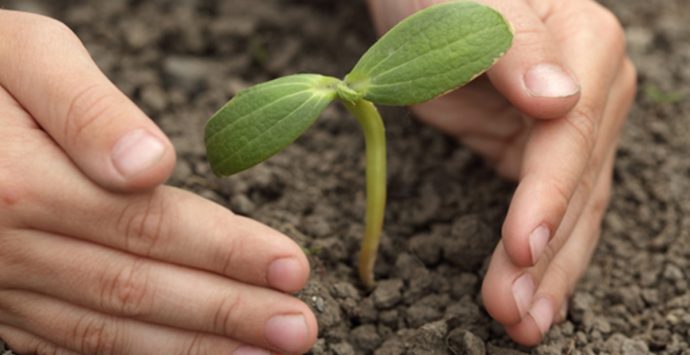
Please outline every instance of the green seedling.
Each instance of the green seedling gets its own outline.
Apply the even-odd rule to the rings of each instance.
[[[360,124],[364,134],[366,154],[366,191],[367,201],[364,236],[359,261],[359,275],[364,284],[370,287],[374,285],[373,269],[383,224],[386,198],[386,147],[383,121],[373,103],[388,105],[409,105],[424,102],[449,92],[467,83],[491,67],[510,47],[513,35],[510,24],[495,10],[472,2],[459,2],[453,1],[429,7],[402,21],[376,42],[361,58],[349,74],[342,79],[315,74],[295,74],[256,85],[240,92],[211,117],[205,129],[205,141],[209,160],[215,175],[226,176],[249,168],[276,154],[297,139],[316,119],[325,107],[335,100],[339,100]]]
[[[648,99],[657,104],[673,104],[684,100],[684,96],[682,92],[678,91],[664,91],[654,84],[651,83],[644,86],[644,92]]]

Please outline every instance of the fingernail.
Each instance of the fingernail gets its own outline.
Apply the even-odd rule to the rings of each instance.
[[[303,350],[308,336],[308,330],[305,318],[302,314],[294,314],[292,315],[283,315],[275,316],[268,321],[265,326],[264,333],[266,339],[269,343],[285,352],[294,353]]]
[[[524,317],[527,312],[532,301],[535,289],[535,285],[533,280],[530,274],[525,273],[513,282],[512,291],[515,302],[519,311],[520,317]]]
[[[261,349],[249,346],[242,346],[238,348],[233,352],[233,355],[270,355],[272,354],[268,351]]]
[[[539,64],[534,66],[525,74],[523,79],[526,87],[530,92],[534,96],[553,98],[565,97],[575,95],[579,90],[579,86],[570,74],[569,74],[559,66],[554,64]]]
[[[548,331],[552,323],[554,314],[553,304],[551,300],[547,298],[539,298],[532,306],[529,312],[530,315],[534,320],[543,336]]]
[[[164,144],[157,138],[143,129],[137,129],[120,138],[111,151],[111,158],[114,165],[120,174],[125,177],[130,177],[138,174],[149,168],[160,160],[163,155],[165,148]]]
[[[540,226],[534,229],[528,238],[531,252],[532,263],[535,264],[537,263],[548,243],[550,238],[550,233],[549,228],[544,225],[540,225]]]
[[[267,283],[274,288],[287,291],[293,291],[300,286],[299,283],[303,281],[302,272],[302,268],[299,262],[293,258],[281,258],[272,262],[269,266],[267,274]]]

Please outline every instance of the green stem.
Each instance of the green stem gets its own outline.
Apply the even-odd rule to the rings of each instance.
[[[382,119],[376,107],[370,102],[362,99],[351,102],[341,100],[350,113],[354,115],[362,128],[365,137],[366,153],[366,196],[367,200],[365,232],[361,248],[359,263],[359,275],[363,283],[368,287],[373,287],[375,283],[373,271],[383,225],[386,196],[386,152],[385,131]]]

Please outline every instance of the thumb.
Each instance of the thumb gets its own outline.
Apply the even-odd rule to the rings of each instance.
[[[83,172],[99,185],[114,190],[133,191],[151,188],[163,182],[169,176],[175,161],[174,149],[166,137],[146,115],[109,81],[92,60],[78,38],[62,23],[45,17],[17,12],[0,10],[0,34],[10,34],[0,44],[0,68],[10,68],[0,72],[0,83],[12,94]]]
[[[514,27],[515,33],[512,48],[487,73],[494,87],[519,110],[528,116],[545,119],[561,117],[574,107],[579,99],[580,90],[579,83],[566,65],[559,46],[538,14],[526,1],[482,0],[480,2],[495,9],[505,16]],[[379,32],[383,32],[405,17],[423,8],[446,0],[370,0],[369,5],[375,23]]]

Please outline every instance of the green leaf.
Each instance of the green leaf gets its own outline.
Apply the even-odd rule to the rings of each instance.
[[[249,168],[267,159],[280,151],[299,137],[315,120],[322,111],[336,97],[336,87],[341,81],[335,78],[312,74],[298,74],[277,79],[254,86],[240,92],[210,118],[206,126],[205,139],[208,157],[213,171],[217,175],[229,175]]]
[[[499,13],[488,7],[471,2],[457,2],[453,1],[429,7],[405,19],[388,32],[366,52],[345,80],[348,86],[362,94],[365,99],[381,104],[398,105],[408,105],[426,101],[464,85],[482,73],[495,63],[510,47],[513,35],[511,26]]]

